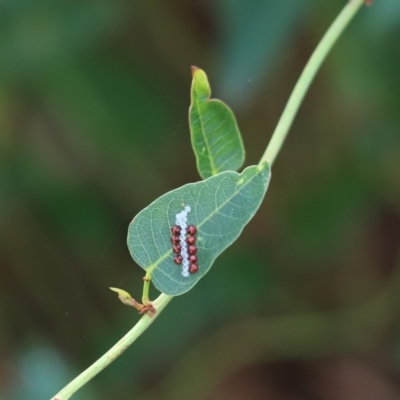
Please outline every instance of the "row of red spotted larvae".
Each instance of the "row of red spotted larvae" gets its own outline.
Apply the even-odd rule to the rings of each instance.
[[[178,225],[174,225],[171,229],[172,234],[171,239],[172,244],[173,242],[173,252],[177,254],[174,258],[174,262],[179,265],[183,264],[182,275],[185,277],[189,276],[188,272],[192,273],[197,273],[199,269],[197,262],[197,248],[195,244],[196,240],[196,235],[197,229],[194,225],[190,225],[182,232],[182,228]],[[187,243],[183,246],[183,240]],[[184,232],[184,236],[180,234]]]

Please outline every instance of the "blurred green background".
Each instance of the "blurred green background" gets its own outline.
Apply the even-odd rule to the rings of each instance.
[[[190,144],[187,117],[192,64],[207,70],[214,94],[232,106],[241,128],[247,152],[247,165],[258,162],[293,86],[314,47],[346,1],[294,0],[132,0],[1,0],[0,7],[0,399],[48,399],[122,337],[139,318],[132,309],[123,306],[108,286],[121,287],[140,299],[143,271],[131,260],[126,245],[127,226],[135,214],[160,195],[183,184],[199,180]],[[273,170],[273,178],[264,203],[239,240],[218,259],[210,273],[190,292],[174,300],[150,329],[121,357],[85,387],[73,399],[203,400],[237,399],[300,400],[400,400],[400,266],[397,260],[400,240],[400,1],[377,0],[372,7],[363,9],[335,47],[308,94]]]

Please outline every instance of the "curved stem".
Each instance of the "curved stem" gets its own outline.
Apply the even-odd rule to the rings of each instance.
[[[88,368],[73,380],[56,395],[51,400],[67,400],[77,391],[112,362],[118,357],[146,330],[171,300],[174,297],[163,294],[161,294],[153,303],[156,313],[152,316],[145,314],[132,329],[107,352]]]
[[[365,0],[350,0],[343,9],[332,24],[320,42],[310,58],[294,88],[275,130],[264,154],[259,163],[260,167],[265,161],[272,165],[281,148],[291,126],[299,108],[310,85],[321,65],[337,40],[352,19],[360,8],[364,4]]]

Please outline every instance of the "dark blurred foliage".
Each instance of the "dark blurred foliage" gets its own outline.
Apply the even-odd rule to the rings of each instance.
[[[126,245],[127,226],[134,215],[160,195],[183,184],[198,180],[189,138],[187,113],[192,64],[207,70],[215,95],[234,107],[247,149],[247,164],[258,162],[293,86],[314,47],[346,1],[212,0],[98,0],[1,0],[0,5],[0,386],[1,400],[48,399],[108,349],[139,320],[134,311],[122,305],[108,287],[117,285],[140,299],[143,271],[131,261]],[[237,243],[218,259],[210,273],[191,292],[172,301],[158,320],[127,352],[76,395],[74,399],[151,399],[388,400],[400,398],[400,310],[400,274],[397,254],[400,240],[400,3],[396,0],[377,0],[373,6],[362,10],[334,49],[310,90],[273,170],[273,178],[264,203]]]

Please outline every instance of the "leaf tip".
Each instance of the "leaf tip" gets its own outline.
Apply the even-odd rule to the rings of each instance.
[[[129,300],[127,299],[131,299],[131,297],[129,293],[123,290],[118,288],[110,287],[109,289],[117,293],[118,294],[120,299],[123,298]]]
[[[192,64],[191,68],[192,76],[194,76],[196,72],[197,71],[201,69],[196,66],[193,66]]]
[[[133,299],[129,293],[123,290],[118,288],[110,287],[109,289],[117,293],[120,300],[123,304],[133,307],[140,311],[144,310],[143,309],[143,305],[139,304],[135,299]]]

